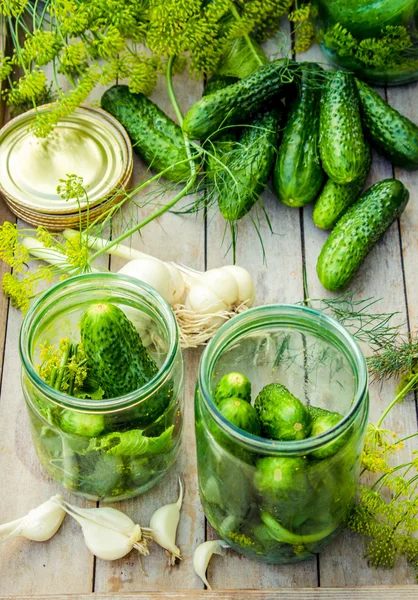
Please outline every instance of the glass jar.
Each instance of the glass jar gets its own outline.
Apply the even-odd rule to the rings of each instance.
[[[22,363],[22,387],[30,417],[33,441],[40,462],[51,477],[71,491],[92,499],[110,501],[130,498],[147,490],[162,478],[175,461],[179,450],[182,431],[183,391],[183,362],[179,346],[177,325],[170,307],[153,288],[133,278],[117,274],[82,274],[66,280],[51,288],[32,305],[23,322],[20,335],[20,352]],[[118,398],[102,399],[88,399],[68,395],[49,386],[40,376],[39,367],[51,346],[57,348],[63,338],[75,343],[80,342],[80,323],[83,313],[90,305],[101,302],[113,304],[121,308],[140,334],[143,344],[159,368],[158,373],[141,388]]]
[[[322,550],[341,529],[355,498],[369,405],[366,362],[355,340],[338,322],[320,312],[300,306],[272,305],[250,309],[225,324],[208,344],[201,358],[195,398],[199,491],[205,514],[218,535],[237,551],[253,559],[274,563],[287,563],[309,559]],[[242,372],[251,382],[253,400],[266,384],[279,382],[306,405],[339,412],[341,417],[337,425],[319,435],[295,441],[278,441],[252,435],[232,425],[216,407],[213,397],[214,389],[220,378],[228,372]]]
[[[418,5],[416,0],[314,0],[314,12],[320,45],[327,58],[336,65],[354,72],[363,79],[372,83],[395,85],[418,80]]]

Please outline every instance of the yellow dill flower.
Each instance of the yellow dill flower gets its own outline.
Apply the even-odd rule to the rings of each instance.
[[[28,0],[0,0],[0,14],[6,17],[19,17],[25,10],[28,4]]]
[[[36,237],[45,247],[50,248],[56,245],[56,242],[54,238],[50,232],[43,226],[39,226],[36,231]]]
[[[315,39],[315,29],[313,23],[309,21],[304,21],[299,23],[295,30],[295,44],[294,49],[296,53],[301,53],[306,52],[310,48],[313,43]]]
[[[11,61],[10,57],[6,56],[5,56],[3,52],[0,52],[0,82],[4,81],[12,72],[13,68],[12,69]]]
[[[57,192],[65,201],[72,200],[80,200],[87,197],[86,189],[83,186],[83,178],[75,174],[70,174],[64,179],[59,179],[60,184],[57,187]]]
[[[95,68],[91,66],[83,75],[78,82],[77,87],[71,90],[65,95],[61,97],[59,101],[53,109],[47,113],[39,113],[34,121],[33,128],[35,136],[40,137],[46,137],[54,128],[59,121],[69,115],[81,104],[85,101],[100,79],[100,72]]]
[[[89,17],[87,9],[84,3],[78,3],[74,0],[51,0],[48,6],[48,10],[51,16],[56,17],[59,22],[61,33],[65,36],[77,37],[84,33],[89,26]]]
[[[63,44],[54,32],[46,30],[37,29],[31,34],[26,34],[26,38],[22,49],[18,56],[18,64],[28,66],[33,62],[38,66],[42,66],[47,64],[57,56]]]
[[[34,289],[33,283],[30,279],[24,278],[23,280],[19,280],[15,274],[5,273],[2,280],[2,285],[3,291],[10,299],[13,306],[25,312],[28,310]]]
[[[45,73],[39,70],[35,69],[22,77],[12,86],[10,90],[6,91],[6,102],[10,105],[18,105],[27,102],[31,102],[37,105],[41,103],[40,99],[44,98],[48,93],[47,79]]]
[[[108,58],[116,55],[121,51],[125,44],[124,40],[118,29],[111,25],[107,30],[105,34],[100,35],[100,37],[92,40],[89,45],[88,49],[89,53],[92,58]]]
[[[48,345],[47,343],[41,344],[43,343],[39,344],[40,352],[40,360],[42,361],[40,365],[38,365],[37,369],[40,376],[44,381],[49,381],[51,374],[52,370],[59,367],[62,355],[62,351],[54,345]]]
[[[137,60],[134,64],[131,73],[131,77],[129,85],[130,92],[141,93],[147,96],[153,92],[157,83],[158,73],[161,67],[161,62],[157,62],[152,59],[146,59],[145,57],[141,60]]]
[[[311,15],[311,4],[306,4],[295,10],[289,13],[288,16],[289,21],[294,22],[300,22],[307,21]]]
[[[29,252],[19,241],[19,233],[16,225],[7,221],[0,227],[0,259],[13,268],[16,273],[22,271],[26,262],[29,260]]]
[[[247,547],[253,546],[255,542],[247,536],[245,534],[232,531],[228,533],[228,537],[230,537],[233,541],[237,543],[244,548]]]
[[[88,54],[86,45],[81,41],[76,42],[66,46],[59,58],[60,63],[59,72],[68,75],[73,76],[78,75],[87,69],[88,65]]]

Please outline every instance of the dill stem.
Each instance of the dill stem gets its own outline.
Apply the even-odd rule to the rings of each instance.
[[[71,350],[72,348],[72,344],[67,344],[62,356],[58,370],[58,374],[55,382],[54,387],[56,390],[60,391],[65,369],[67,362],[70,357]]]
[[[382,414],[378,421],[376,425],[379,429],[383,421],[394,406],[413,388],[418,381],[418,372],[402,390],[398,393],[394,399],[388,406]]]
[[[119,245],[122,241],[131,236],[145,226],[171,209],[185,196],[191,191],[195,184],[197,174],[196,165],[191,152],[190,142],[187,135],[183,133],[186,152],[190,169],[190,178],[185,186],[172,200],[150,215],[140,223],[129,229],[109,243],[106,247],[99,250],[90,257],[91,262],[102,254],[115,246]],[[172,82],[172,70],[175,56],[171,56],[168,61],[167,68],[167,83],[168,93],[180,125],[181,126],[183,122],[183,118],[174,90]]]
[[[265,64],[264,62],[256,51],[254,47],[248,34],[243,34],[243,38],[244,38],[251,52],[261,67]],[[241,22],[241,18],[237,9],[234,3],[235,2],[231,2],[230,9],[230,11],[233,16],[237,22]]]

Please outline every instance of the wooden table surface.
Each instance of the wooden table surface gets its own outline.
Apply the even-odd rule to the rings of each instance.
[[[202,592],[204,586],[192,569],[192,554],[198,544],[213,536],[204,516],[198,495],[193,416],[193,396],[200,351],[184,352],[186,367],[186,399],[184,444],[177,464],[162,482],[143,496],[117,505],[136,521],[146,525],[156,506],[176,500],[178,475],[183,477],[186,493],[178,534],[183,560],[173,568],[167,567],[164,550],[154,547],[150,556],[144,559],[142,573],[135,551],[120,561],[108,562],[95,559],[86,548],[78,524],[71,518],[66,519],[57,535],[50,542],[38,544],[18,538],[0,547],[0,598],[35,596],[62,600],[69,595],[80,600],[94,592],[97,599],[208,599],[299,600],[403,598],[418,598],[414,571],[402,560],[392,570],[370,569],[364,559],[362,542],[358,536],[348,533],[341,534],[315,561],[281,566],[256,563],[229,551],[225,558],[214,557],[207,574],[215,591]],[[259,239],[251,220],[247,218],[240,223],[237,262],[249,269],[255,279],[258,304],[275,302],[294,303],[303,299],[303,269],[305,265],[310,296],[318,298],[327,296],[315,273],[316,259],[327,234],[314,228],[311,217],[312,207],[291,210],[266,191],[262,198],[274,232],[270,232],[260,210],[253,212],[264,240],[267,264],[263,260]],[[0,523],[17,518],[62,489],[47,477],[39,465],[31,442],[28,419],[20,386],[20,361],[18,351],[18,336],[22,317],[0,293],[0,344],[5,350],[0,355],[2,370],[0,412]],[[418,293],[417,276],[418,254],[418,173],[397,169],[375,154],[368,184],[394,175],[404,181],[411,193],[411,200],[401,220],[393,225],[367,259],[354,283],[360,297],[384,298],[378,306],[381,311],[399,311],[399,320],[407,322],[412,331],[418,327]],[[162,259],[178,261],[200,270],[231,262],[230,255],[225,256],[229,241],[221,242],[226,225],[217,214],[190,216],[167,214],[134,238],[132,245]],[[418,84],[380,90],[393,106],[418,123],[418,88]],[[405,435],[417,431],[417,413],[413,400],[409,399],[390,413],[386,426]],[[186,110],[201,95],[202,84],[184,74],[176,78],[175,83],[182,109]],[[395,383],[371,387],[371,421],[377,416],[393,397]],[[152,98],[173,117],[163,81]],[[144,175],[144,165],[135,160],[134,183]],[[16,220],[5,206],[0,204],[0,220]],[[318,48],[312,48],[301,60],[321,57]],[[271,56],[277,52],[275,42],[266,44],[266,50]],[[66,498],[76,503],[90,505],[65,491]],[[121,261],[112,259],[110,266],[114,271],[121,266]],[[142,216],[155,207],[147,207],[140,212]],[[100,98],[100,90],[95,90],[95,98]]]

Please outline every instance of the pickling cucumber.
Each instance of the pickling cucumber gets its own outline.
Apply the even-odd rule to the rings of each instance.
[[[183,129],[190,138],[204,140],[221,128],[238,122],[242,123],[248,115],[259,109],[261,105],[283,92],[286,86],[293,81],[296,75],[300,70],[300,64],[287,59],[278,59],[261,67],[250,75],[234,84],[203,97],[193,105],[184,118]]]
[[[120,308],[113,304],[103,303],[92,304],[84,313],[81,322],[81,337],[87,361],[90,376],[96,381],[105,392],[105,398],[115,398],[129,393],[142,387],[157,374],[158,368],[155,362],[143,345],[139,335],[131,322]]]
[[[204,87],[202,96],[207,96],[211,94],[227,87],[238,82],[239,81],[237,77],[228,76],[220,75],[213,75],[207,82]]]
[[[382,99],[378,93],[365,83],[357,79],[356,83],[359,94],[362,118],[366,133],[378,150],[394,164],[406,169],[418,169],[418,126],[401,114]]]
[[[315,199],[323,183],[324,175],[320,160],[318,144],[319,132],[319,88],[315,86],[315,77],[321,69],[313,63],[310,67],[306,66],[302,72],[299,95],[294,101],[287,120],[274,169],[273,182],[275,191],[279,199],[286,205],[296,207],[302,207]]]
[[[128,86],[122,85],[115,85],[106,91],[101,98],[101,107],[115,117],[125,128],[130,138],[135,152],[140,156],[147,166],[158,172],[164,171],[164,177],[177,182],[186,181],[190,176],[190,169],[181,128],[173,121],[156,105],[144,95],[130,92]]]
[[[353,77],[348,73],[341,71],[336,71],[330,74],[321,98],[320,121],[320,154],[323,168],[332,180],[340,184],[345,184],[358,179],[361,175],[367,155],[367,151],[362,129],[357,90]]]
[[[409,200],[409,192],[401,181],[394,179],[386,179],[371,186],[365,193],[345,214],[338,222],[322,249],[317,262],[317,274],[323,286],[330,291],[340,290],[350,282],[368,254],[377,241],[396,219],[402,214]]]
[[[370,148],[367,144],[367,155],[362,167],[362,173],[359,178],[345,185],[337,183],[330,179],[328,179],[316,201],[312,216],[314,224],[321,229],[332,229],[340,218],[353,203],[359,198],[371,166],[371,155]]]

